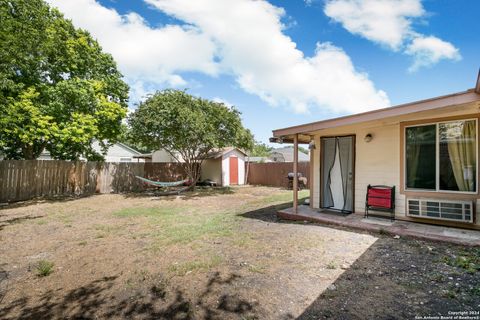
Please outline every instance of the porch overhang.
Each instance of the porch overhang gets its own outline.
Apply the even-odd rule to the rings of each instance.
[[[477,81],[476,88],[461,92],[419,101],[357,114],[319,121],[290,127],[273,130],[273,137],[269,140],[272,142],[277,142],[276,139],[286,143],[292,143],[294,135],[297,134],[299,143],[306,143],[310,142],[314,134],[321,130],[337,127],[350,125],[412,114],[427,111],[463,105],[476,102],[480,102],[480,73]]]

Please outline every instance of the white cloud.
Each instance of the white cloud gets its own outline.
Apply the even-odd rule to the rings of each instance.
[[[186,85],[181,73],[187,71],[199,72],[211,75],[224,74],[232,75],[242,89],[259,97],[272,106],[286,106],[298,112],[307,112],[311,106],[326,108],[336,112],[359,112],[390,105],[385,92],[377,90],[366,74],[357,71],[348,55],[341,49],[329,43],[318,43],[315,54],[311,57],[305,57],[292,40],[282,32],[285,27],[281,20],[286,15],[283,9],[272,5],[266,1],[242,0],[225,1],[221,0],[144,0],[149,4],[169,15],[181,20],[185,24],[156,27],[149,26],[138,14],[132,13],[123,16],[113,9],[108,9],[93,0],[50,0],[77,25],[88,30],[95,36],[106,51],[112,53],[132,87],[132,99],[139,99],[155,85]]]
[[[148,83],[165,84],[172,86],[184,86],[187,82],[181,77],[180,72],[187,71],[197,71],[212,75],[216,75],[218,66],[214,61],[215,45],[208,37],[199,30],[188,26],[169,25],[161,27],[152,27],[139,15],[133,12],[126,15],[120,15],[116,10],[107,8],[92,0],[47,0],[54,6],[58,7],[65,16],[73,21],[76,26],[87,30],[99,41],[105,51],[111,53],[114,57],[132,88],[131,95],[135,99],[141,97],[149,87]]]
[[[414,56],[415,60],[414,64],[410,67],[409,71],[415,71],[419,68],[425,66],[430,66],[438,62],[443,59],[460,60],[461,58],[459,50],[450,43],[433,36],[429,36],[427,37],[416,37],[407,47],[405,52],[410,55]]]
[[[387,47],[395,51],[401,51],[414,57],[414,61],[409,70],[416,70],[420,67],[434,64],[443,59],[458,60],[460,56],[458,50],[450,43],[433,36],[425,36],[416,32],[411,25],[415,19],[423,18],[426,14],[420,0],[327,0],[324,9],[324,13],[335,21],[341,23],[343,27],[353,34],[357,34],[367,39]]]
[[[365,38],[380,43],[389,47],[394,50],[398,50],[403,43],[404,39],[412,32],[411,27],[411,18],[420,17],[425,13],[419,0],[331,0],[326,3],[324,10],[325,14],[334,20],[341,23],[349,32],[360,35]]]
[[[160,10],[200,29],[218,45],[223,70],[234,75],[241,88],[250,93],[257,95],[271,105],[288,105],[298,112],[306,112],[312,104],[340,112],[358,112],[390,105],[385,93],[377,90],[367,76],[356,71],[349,57],[340,49],[330,44],[318,44],[314,57],[305,57],[293,41],[282,32],[284,28],[281,19],[285,14],[283,9],[276,7],[265,1],[238,0],[232,1],[210,0],[198,0],[194,2],[183,0],[146,0]]]

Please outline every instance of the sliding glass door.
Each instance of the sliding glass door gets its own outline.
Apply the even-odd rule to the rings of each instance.
[[[339,210],[345,212],[353,212],[353,193],[354,183],[353,179],[354,161],[354,136],[343,136],[339,137],[331,137],[321,138],[321,152],[322,156],[321,177],[321,184],[322,188],[321,197],[321,207]]]

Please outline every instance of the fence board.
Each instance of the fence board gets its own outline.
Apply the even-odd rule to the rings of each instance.
[[[38,197],[53,197],[65,195],[90,195],[96,193],[118,193],[144,190],[145,186],[142,182],[135,178],[135,175],[158,181],[176,181],[184,179],[186,176],[182,165],[174,163],[127,163],[77,162],[54,160],[2,160],[0,164],[0,202],[11,202],[27,200]],[[250,163],[248,170],[248,184],[281,187],[288,187],[287,174],[293,170],[293,163]],[[309,179],[309,162],[299,163],[298,170]]]
[[[145,185],[134,176],[142,176],[150,179],[164,181],[177,181],[186,178],[181,164],[171,163],[112,163],[51,160],[2,160],[0,164],[0,202],[11,202],[27,200],[38,197],[53,197],[65,195],[88,195],[96,193],[119,193],[144,190]]]
[[[253,185],[261,185],[279,187],[286,188],[288,185],[288,181],[287,177],[288,173],[293,172],[293,163],[281,162],[273,162],[269,163],[246,163],[246,172],[248,171],[247,183]],[[302,173],[305,178],[306,176],[309,182],[310,177],[309,162],[298,162],[298,172]]]

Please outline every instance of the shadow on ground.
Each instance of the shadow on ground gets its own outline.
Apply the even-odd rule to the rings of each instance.
[[[49,196],[35,198],[28,200],[20,201],[5,203],[0,203],[0,217],[3,210],[24,207],[42,203],[59,203],[68,202],[80,199],[94,196],[99,194],[84,194],[82,195],[66,195],[47,197]]]
[[[461,246],[408,239],[397,239],[381,235],[374,235],[379,238],[351,266],[334,266],[346,269],[337,280],[311,303],[298,318],[303,320],[324,319],[413,319],[417,316],[448,316],[450,311],[478,311],[480,307],[480,249],[465,248]],[[276,210],[291,207],[292,203],[285,203],[244,213],[239,216],[275,223],[300,223],[293,221],[281,220],[276,217]],[[355,232],[342,227],[321,225],[325,227]]]
[[[126,294],[119,292],[114,287],[117,276],[105,277],[94,281],[84,286],[65,292],[60,289],[46,292],[35,300],[24,298],[16,300],[5,306],[0,305],[0,319],[94,319],[98,318],[153,319],[194,319],[198,318],[207,319],[244,318],[249,318],[255,315],[257,305],[237,296],[233,287],[235,282],[239,280],[240,276],[233,274],[223,276],[219,273],[213,273],[209,277],[204,289],[194,295],[194,299],[188,299],[186,294],[179,289],[167,287],[160,282],[149,287]]]
[[[2,231],[6,226],[16,224],[21,223],[27,220],[32,220],[44,217],[43,215],[38,215],[40,216],[27,216],[15,217],[10,219],[4,220],[0,220],[0,231]],[[1,214],[0,217],[1,219]]]

